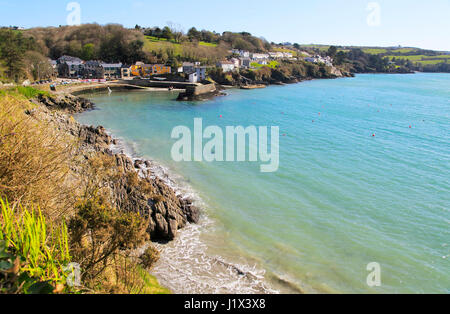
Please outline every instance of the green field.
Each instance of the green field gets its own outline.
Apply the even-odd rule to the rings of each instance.
[[[215,43],[211,43],[200,41],[199,44],[200,46],[213,47],[217,47],[217,44]]]
[[[388,51],[387,49],[381,48],[365,48],[361,50],[364,51],[362,52],[369,54],[380,54],[387,53]]]
[[[263,65],[255,62],[251,63],[251,67],[254,68],[270,67],[270,68],[274,69],[280,64],[276,61],[272,61],[267,65]]]
[[[159,38],[151,36],[145,36],[146,40],[144,44],[144,50],[148,52],[152,52],[153,51],[157,52],[161,51],[166,51],[172,49],[175,55],[180,57],[183,53],[183,43],[178,43],[172,40],[168,40],[165,38]],[[198,45],[202,47],[214,48],[218,47],[216,43],[209,43],[200,41]]]
[[[419,63],[423,65],[431,65],[450,61],[450,55],[439,55],[435,56],[417,55],[402,55],[398,56],[394,55],[387,55],[391,61],[394,58],[398,59],[402,59],[409,60],[414,63]]]
[[[168,49],[172,49],[175,55],[180,56],[183,52],[182,45],[173,41],[168,41],[168,40],[164,38],[160,38],[149,36],[145,36],[146,40],[144,44],[144,51],[150,52],[154,51],[157,52],[161,50],[163,51],[167,51]]]
[[[285,48],[273,48],[273,51],[278,52],[292,53],[295,58],[297,55],[297,51]]]

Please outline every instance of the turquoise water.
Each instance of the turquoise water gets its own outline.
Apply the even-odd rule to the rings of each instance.
[[[215,227],[202,235],[211,255],[219,255],[231,262],[244,259],[265,270],[265,281],[281,292],[292,292],[293,285],[306,292],[345,293],[450,293],[450,234],[450,74],[417,74],[412,75],[359,75],[354,78],[312,81],[251,91],[228,90],[228,96],[197,103],[175,102],[176,93],[160,92],[134,92],[91,96],[98,109],[78,115],[78,121],[88,124],[102,125],[133,147],[137,155],[151,158],[183,177],[186,183],[196,191],[204,204],[205,216],[212,220]],[[239,163],[173,162],[169,154],[174,141],[170,138],[173,127],[180,125],[193,126],[193,119],[202,117],[204,126],[280,126],[280,167],[276,173],[260,173],[258,163]],[[370,287],[366,284],[367,264],[377,261],[381,266],[381,287]],[[292,283],[284,291],[280,282]]]

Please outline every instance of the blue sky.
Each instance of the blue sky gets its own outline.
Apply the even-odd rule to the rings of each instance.
[[[95,22],[100,24],[117,23],[130,27],[136,24],[143,26],[165,26],[170,22],[181,27],[186,31],[192,26],[202,29],[214,30],[218,32],[229,31],[246,31],[274,42],[297,42],[303,44],[315,43],[320,44],[394,46],[400,45],[450,51],[450,0],[310,0],[306,1],[302,0],[229,0],[225,1],[207,0],[77,0],[81,7],[81,23]],[[70,0],[0,0],[0,25],[14,25],[26,27],[66,25],[67,14],[66,7]],[[379,26],[370,26],[367,20],[376,14],[374,7],[368,11],[368,5],[372,2],[378,3],[380,10]]]

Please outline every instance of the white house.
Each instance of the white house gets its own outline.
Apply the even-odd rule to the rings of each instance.
[[[223,72],[232,72],[235,68],[235,66],[233,62],[229,61],[221,61],[217,63],[218,68],[219,67],[222,68]]]
[[[281,52],[269,52],[269,56],[273,59],[279,59],[283,58],[283,53]]]
[[[269,54],[257,53],[252,53],[250,56],[251,59],[255,61],[257,61],[263,59],[267,59],[271,56]]]
[[[241,64],[239,59],[237,58],[231,58],[230,61],[234,63],[235,68],[239,68]]]
[[[197,72],[192,72],[194,73],[189,74],[189,82],[191,83],[195,83],[199,82],[199,78]]]
[[[232,49],[231,53],[239,55],[241,57],[246,58],[250,57],[250,53],[251,52],[242,50],[236,49]]]

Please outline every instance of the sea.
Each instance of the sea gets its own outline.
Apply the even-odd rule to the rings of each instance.
[[[193,199],[202,212],[199,224],[186,226],[174,242],[156,244],[161,251],[161,258],[151,273],[157,277],[161,284],[178,293],[450,293],[450,74],[433,74],[418,73],[409,75],[361,74],[353,78],[307,81],[296,84],[253,90],[228,89],[225,96],[198,102],[178,102],[176,91],[141,91],[102,93],[86,95],[97,105],[95,109],[75,116],[80,123],[91,125],[102,125],[115,137],[119,139],[124,152],[136,158],[146,158],[154,163],[153,172],[167,181],[180,195]],[[175,127],[184,126],[193,131],[195,118],[202,118],[203,127],[217,126],[225,131],[227,126],[274,126],[279,128],[279,166],[276,172],[261,172],[261,162],[174,161],[171,151],[177,140],[171,136]]]

